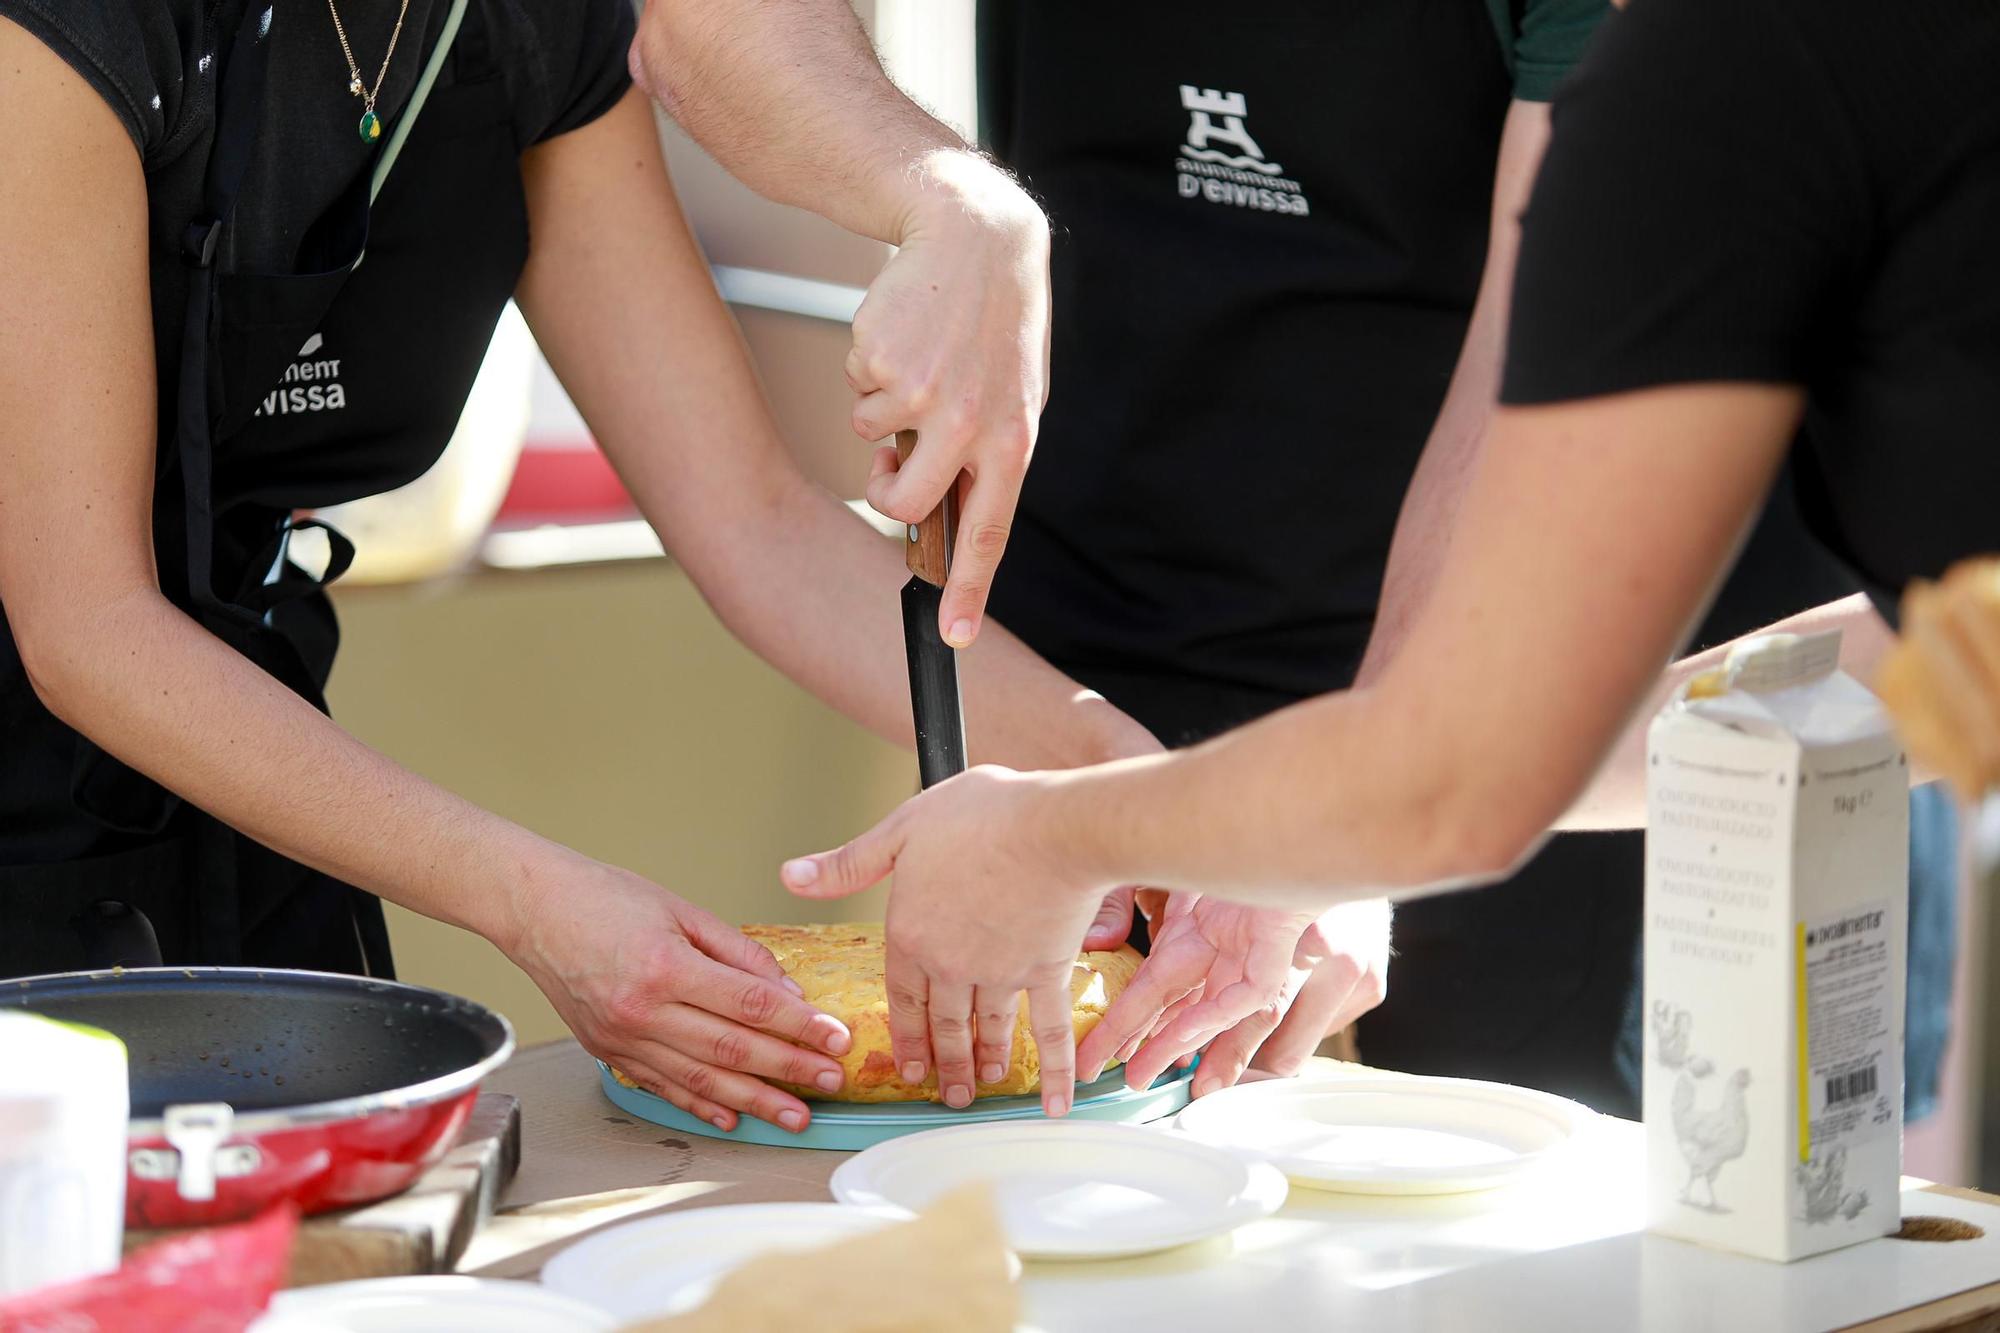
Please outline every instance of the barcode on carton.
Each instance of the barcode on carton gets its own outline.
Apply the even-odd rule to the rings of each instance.
[[[1873,1096],[1878,1089],[1877,1066],[1870,1065],[1865,1067],[1836,1075],[1825,1080],[1825,1104],[1830,1107]]]

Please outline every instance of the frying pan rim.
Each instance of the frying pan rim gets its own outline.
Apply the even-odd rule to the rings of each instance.
[[[327,1101],[248,1112],[232,1116],[229,1139],[361,1119],[382,1111],[414,1109],[447,1101],[477,1087],[487,1075],[511,1058],[517,1044],[513,1026],[504,1015],[474,1000],[401,981],[313,970],[232,966],[163,966],[70,971],[7,979],[0,987],[15,989],[42,982],[179,976],[198,981],[206,978],[268,980],[275,977],[331,981],[368,992],[400,991],[442,998],[500,1024],[500,1041],[494,1050],[473,1064],[419,1083]],[[164,1116],[129,1119],[128,1139],[165,1139]]]

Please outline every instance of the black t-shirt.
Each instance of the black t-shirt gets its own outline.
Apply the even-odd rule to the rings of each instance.
[[[2000,424],[2000,12],[1987,0],[1632,0],[1556,103],[1554,139],[1528,212],[1503,399],[1538,404],[1685,381],[1796,383],[1808,391],[1808,418],[1791,460],[1807,525],[1881,593],[1970,553],[1999,550]]]
[[[215,126],[214,84],[207,67],[226,56],[248,0],[0,0],[0,14],[32,32],[92,85],[124,123],[142,159],[148,192],[155,349],[164,406],[175,382],[188,273],[181,252],[185,229],[199,209]],[[221,264],[264,272],[290,270],[309,227],[381,152],[451,9],[449,0],[412,0],[376,104],[386,129],[381,142],[367,145],[356,130],[363,104],[348,91],[349,71],[326,2],[287,4],[272,30],[262,125]],[[517,142],[523,148],[588,122],[608,109],[629,86],[626,57],[634,21],[630,0],[470,0],[454,55],[438,86],[495,71],[504,82]],[[339,9],[364,80],[372,87],[399,9],[396,0],[346,0]]]
[[[1262,0],[1222,7],[1186,0],[1131,7],[1063,0],[984,0],[980,8],[982,133],[1048,208],[1054,227],[1053,389],[992,607],[1000,621],[1085,682],[1129,672],[1260,693],[1275,702],[1347,685],[1367,643],[1397,512],[1458,357],[1485,258],[1497,145],[1510,99],[1544,97],[1586,43],[1605,0],[1418,0],[1358,5]],[[1730,634],[1846,591],[1827,571],[1794,567],[1786,586],[1731,598]],[[1804,546],[1783,529],[1759,542]]]
[[[448,0],[414,0],[382,93],[383,139],[364,145],[331,18],[323,1],[279,6],[268,36],[268,90],[220,281],[217,353],[224,425],[215,433],[210,587],[237,601],[270,569],[277,525],[288,513],[382,491],[419,475],[445,445],[530,246],[519,161],[522,148],[590,120],[623,96],[633,12],[627,0],[472,0],[418,118],[404,116],[415,83],[438,46]],[[180,245],[199,208],[215,122],[213,85],[245,10],[241,0],[0,0],[0,14],[25,25],[86,77],[127,125],[146,171],[161,424],[152,534],[163,593],[188,605],[187,491],[174,425],[188,276]],[[188,833],[188,818],[161,789],[114,763],[50,713],[30,689],[0,611],[0,870],[109,855]],[[305,596],[276,607],[266,623],[277,632],[241,647],[272,669],[300,690],[324,680],[336,634],[324,597]],[[368,216],[365,260],[350,270],[356,238],[319,245],[329,215],[352,222],[376,161],[403,127],[410,130]],[[358,59],[377,69],[396,13],[394,0],[339,0]]]

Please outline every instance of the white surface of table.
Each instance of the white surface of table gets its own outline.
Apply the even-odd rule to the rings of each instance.
[[[1398,1330],[1486,1330],[1621,1329],[1653,1333],[1755,1329],[1760,1333],[1817,1333],[1903,1310],[2000,1278],[2000,1208],[1934,1193],[1906,1193],[1905,1212],[1965,1218],[1988,1228],[1984,1240],[1941,1245],[1882,1240],[1783,1266],[1643,1233],[1643,1137],[1638,1125],[1601,1120],[1566,1163],[1500,1192],[1421,1198],[1346,1196],[1296,1187],[1281,1213],[1219,1241],[1122,1263],[1028,1265],[1025,1288],[1030,1325],[1046,1333],[1099,1333],[1106,1328],[1227,1328],[1239,1320],[1270,1328],[1354,1327],[1382,1333]]]
[[[1513,1187],[1473,1194],[1400,1198],[1335,1194],[1295,1186],[1281,1212],[1224,1238],[1151,1256],[1097,1263],[1030,1262],[1023,1281],[1028,1322],[1043,1333],[1104,1333],[1107,1329],[1259,1331],[1352,1328],[1381,1333],[1403,1330],[1637,1330],[1641,1333],[1818,1333],[1921,1307],[1956,1293],[2000,1283],[2000,1205],[1917,1189],[1904,1194],[1904,1213],[1961,1217],[1987,1229],[1979,1241],[1934,1244],[1881,1240],[1784,1266],[1643,1234],[1643,1133],[1638,1124],[1599,1119],[1566,1157]],[[827,1176],[848,1154],[762,1147],[677,1135],[623,1115],[598,1092],[595,1067],[572,1043],[524,1051],[493,1083],[522,1097],[526,1137],[521,1172],[473,1265],[492,1275],[531,1276],[550,1253],[596,1226],[669,1208],[780,1200],[825,1200]],[[1946,1314],[1921,1311],[1898,1329],[1939,1327]],[[1975,1300],[1977,1318],[2000,1305]]]

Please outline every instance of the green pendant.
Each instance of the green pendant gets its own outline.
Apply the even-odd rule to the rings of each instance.
[[[358,129],[361,140],[365,143],[372,144],[380,138],[381,126],[378,116],[373,110],[366,110],[360,119]]]

